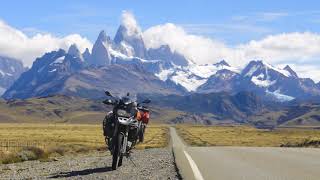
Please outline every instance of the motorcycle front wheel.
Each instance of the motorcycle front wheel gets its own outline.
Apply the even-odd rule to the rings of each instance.
[[[121,152],[121,149],[123,141],[123,134],[119,133],[115,143],[114,144],[114,148],[112,162],[112,169],[114,170],[118,169],[116,168],[122,165],[123,154],[122,156]]]

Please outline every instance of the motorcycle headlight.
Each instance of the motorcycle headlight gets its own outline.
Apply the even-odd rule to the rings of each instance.
[[[117,111],[117,115],[123,117],[130,117],[131,116],[130,113],[127,112],[127,111],[120,109],[118,110]]]

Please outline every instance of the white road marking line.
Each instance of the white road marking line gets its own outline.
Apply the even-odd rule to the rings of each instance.
[[[196,164],[188,153],[184,150],[184,153],[189,162],[194,174],[195,179],[198,180],[204,180],[204,179],[201,174],[201,173]]]

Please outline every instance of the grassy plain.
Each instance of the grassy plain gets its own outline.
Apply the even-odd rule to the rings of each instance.
[[[97,150],[105,150],[106,145],[105,144],[101,125],[77,124],[29,124],[31,123],[21,124],[14,123],[10,124],[0,124],[0,146],[2,153],[0,153],[0,160],[5,159],[8,155],[12,155],[13,151],[22,151],[13,146],[25,146],[38,148],[44,151],[48,156],[53,155],[63,155],[69,153],[82,153]],[[144,143],[142,143],[136,146],[137,149],[152,148],[165,147],[168,142],[168,128],[163,125],[150,125],[146,130]],[[5,147],[9,145],[14,147]]]
[[[304,146],[316,147],[320,146],[320,129],[300,128],[281,128],[273,130],[264,130],[246,126],[200,126],[182,125],[177,126],[178,132],[187,143],[193,146],[245,146],[268,147],[278,147],[282,146],[297,147],[306,147]]]

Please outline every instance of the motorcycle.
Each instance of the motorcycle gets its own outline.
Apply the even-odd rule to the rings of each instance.
[[[118,98],[112,96],[110,92],[106,91],[105,94],[112,99],[108,99],[102,102],[105,104],[114,106],[112,112],[109,112],[103,122],[103,128],[106,142],[110,151],[112,155],[112,169],[115,170],[122,165],[122,161],[124,156],[129,157],[130,155],[131,149],[133,149],[138,141],[141,142],[143,141],[145,126],[146,124],[142,117],[146,115],[149,119],[149,111],[141,104],[147,104],[151,102],[149,99],[147,99],[138,104],[130,99],[129,92],[126,97]]]

